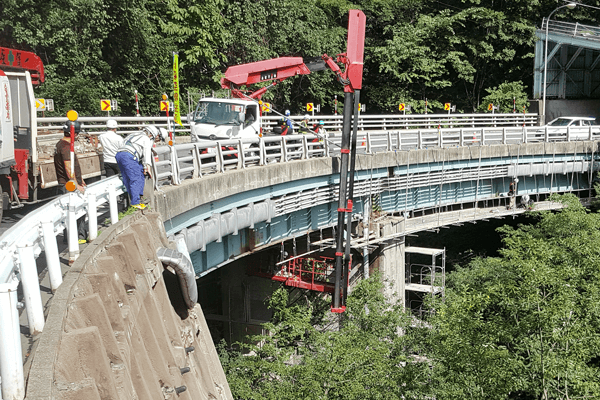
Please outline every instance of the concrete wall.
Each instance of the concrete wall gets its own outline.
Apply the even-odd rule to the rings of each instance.
[[[48,399],[80,400],[117,399],[156,399],[233,399],[200,306],[188,310],[183,306],[177,280],[171,270],[165,270],[156,256],[156,248],[174,246],[166,240],[161,216],[155,212],[143,216],[141,212],[124,218],[117,224],[103,231],[100,237],[87,246],[67,274],[51,302],[45,327],[32,354],[27,380],[27,399],[35,400]],[[184,386],[186,390],[178,395],[175,390]],[[181,368],[190,367],[190,372],[182,373]]]

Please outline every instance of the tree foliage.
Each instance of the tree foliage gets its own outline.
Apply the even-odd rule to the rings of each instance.
[[[433,328],[429,333],[433,378],[440,397],[450,399],[474,398],[489,399],[553,399],[596,398],[600,396],[600,295],[600,214],[587,212],[574,195],[567,195],[561,199],[568,207],[557,213],[543,212],[538,223],[514,229],[510,227],[501,228],[504,245],[500,257],[479,259],[451,274],[445,303],[436,304],[437,314],[432,320]]]
[[[400,102],[411,104],[415,112],[423,112],[427,101],[428,111],[438,111],[446,103],[456,104],[458,113],[480,110],[490,92],[502,91],[505,84],[514,89],[520,81],[524,91],[532,86],[532,61],[536,27],[557,5],[555,0],[449,0],[444,2],[408,0],[309,0],[304,1],[168,0],[157,2],[146,0],[119,1],[115,0],[4,0],[0,5],[0,45],[33,51],[42,57],[47,71],[47,80],[36,95],[53,98],[59,114],[70,108],[78,108],[82,114],[100,114],[99,100],[104,97],[118,100],[123,114],[134,114],[134,91],[138,89],[142,114],[157,114],[160,94],[172,92],[171,71],[173,51],[179,52],[181,93],[219,90],[219,79],[228,66],[283,56],[298,56],[308,60],[327,54],[334,57],[346,50],[347,13],[350,8],[362,9],[367,16],[364,75],[361,102],[369,105],[370,112],[394,112]],[[299,112],[307,101],[321,105],[324,113],[332,112],[335,95],[342,101],[342,88],[330,71],[285,80],[267,93],[266,98],[277,108]],[[572,11],[560,10],[554,18],[569,17],[583,23],[595,23],[594,9],[579,7]]]
[[[269,331],[268,335],[254,337],[252,341],[259,345],[245,344],[246,355],[221,348],[221,358],[234,397],[248,399],[399,399],[403,395],[410,395],[423,385],[426,367],[416,361],[411,351],[415,348],[414,335],[398,335],[409,327],[411,319],[396,305],[391,304],[381,295],[382,284],[376,277],[360,283],[349,298],[346,312],[341,318],[339,331],[316,327],[309,323],[314,308],[312,304],[288,306],[289,300],[287,289],[282,288],[275,292],[270,302],[274,312],[274,321],[265,326]],[[322,319],[324,310],[319,313]]]

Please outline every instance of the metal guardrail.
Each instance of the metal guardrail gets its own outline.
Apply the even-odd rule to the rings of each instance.
[[[533,126],[538,124],[538,115],[531,113],[524,114],[520,113],[500,114],[481,113],[477,114],[410,114],[406,115],[396,114],[380,115],[360,114],[359,119],[358,130],[418,129],[451,128],[470,128],[492,126],[500,127],[517,126]],[[98,134],[106,131],[106,121],[111,118],[118,122],[118,133],[124,134],[139,130],[145,125],[150,124],[166,128],[171,127],[176,134],[189,134],[190,130],[189,116],[182,116],[183,127],[174,123],[172,117],[123,117],[82,117],[78,119],[83,125],[83,131],[92,134]],[[342,127],[342,115],[328,116],[317,115],[310,117],[309,124],[315,124],[322,119],[326,130],[341,131]],[[67,121],[67,117],[44,117],[38,119],[38,131],[50,131],[61,130],[63,124]],[[278,125],[281,117],[277,116],[262,116],[262,128],[268,130]],[[291,116],[291,120],[298,125],[304,116]]]
[[[332,133],[325,139],[312,135],[264,136],[260,138],[219,141],[204,141],[157,148],[153,166],[156,189],[164,185],[180,184],[183,180],[199,178],[204,175],[224,172],[228,170],[261,166],[275,162],[284,162],[310,158],[336,156],[340,154],[341,134]],[[404,151],[440,147],[477,146],[499,144],[514,144],[542,142],[588,140],[600,140],[600,127],[571,128],[525,127],[504,127],[502,128],[466,128],[359,131],[357,143],[357,154],[368,154],[387,151]]]
[[[111,224],[118,223],[118,211],[117,202],[118,196],[124,194],[124,188],[119,178],[115,176],[89,185],[84,194],[69,193],[57,198],[29,213],[0,237],[0,328],[0,363],[1,393],[3,400],[23,399],[25,395],[23,368],[23,358],[20,341],[20,331],[17,290],[21,282],[30,334],[42,332],[45,323],[36,262],[36,258],[44,251],[52,292],[63,282],[56,236],[67,229],[69,256],[70,260],[75,260],[79,254],[79,247],[77,229],[77,219],[87,214],[90,241],[97,238],[99,210],[107,203]]]
[[[548,25],[548,34],[553,33],[595,41],[600,41],[600,27],[585,25],[578,23],[567,22],[555,20],[549,20],[544,17],[542,24],[542,29],[545,29],[547,23]]]

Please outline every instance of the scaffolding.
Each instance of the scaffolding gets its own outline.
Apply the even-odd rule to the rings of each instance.
[[[405,267],[405,286],[406,296],[405,307],[407,307],[421,317],[423,314],[423,302],[425,295],[441,295],[443,300],[445,293],[445,249],[438,249],[409,246],[405,248],[406,269]],[[417,255],[416,257],[418,262],[411,263],[411,255]],[[423,261],[429,258],[429,263]]]

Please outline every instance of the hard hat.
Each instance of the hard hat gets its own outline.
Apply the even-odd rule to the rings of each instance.
[[[150,135],[153,139],[154,140],[156,140],[157,137],[160,137],[160,134],[158,128],[152,125],[148,125],[150,126],[146,126],[142,129],[146,132],[145,133]]]
[[[81,123],[78,121],[67,121],[63,126],[63,130],[64,136],[70,136],[70,132],[71,124],[72,126],[73,124],[75,133],[77,134],[80,132],[81,128]]]
[[[168,132],[165,128],[161,127],[159,127],[159,133],[160,137],[163,142],[166,142],[169,136]]]
[[[110,129],[117,129],[118,125],[116,120],[112,119],[109,119],[106,124],[107,128]]]
[[[324,121],[322,120],[320,120],[319,123],[319,125],[324,125]]]
[[[285,114],[286,116],[290,116],[290,111],[289,110],[285,110]]]
[[[310,118],[309,114],[305,114],[304,117],[304,119],[309,119]]]

